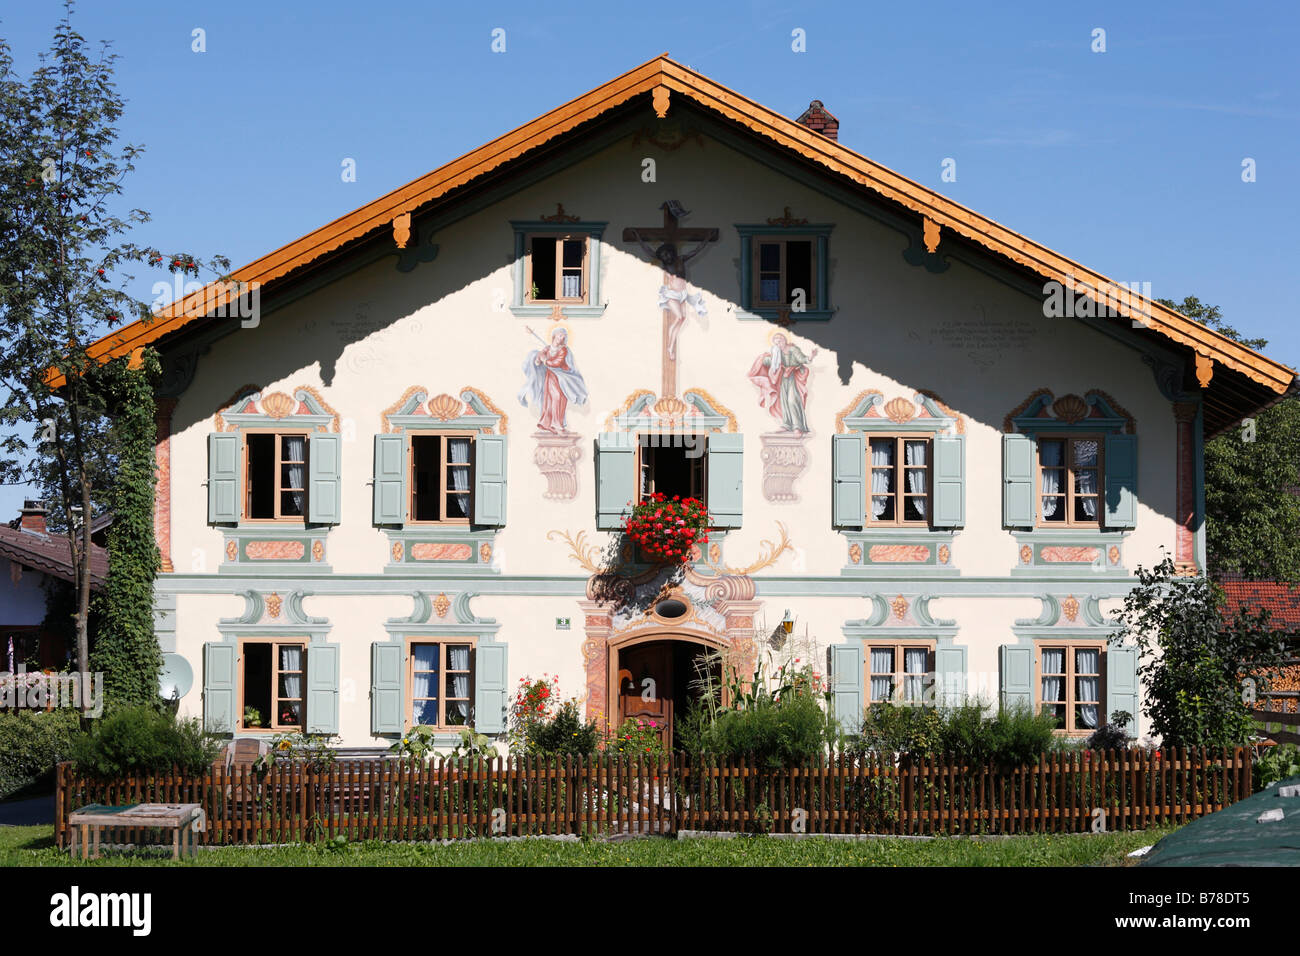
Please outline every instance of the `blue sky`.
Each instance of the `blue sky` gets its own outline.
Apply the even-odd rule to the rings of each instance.
[[[1150,282],[1153,295],[1178,299],[1190,293],[1218,306],[1242,332],[1270,339],[1269,355],[1300,366],[1300,329],[1287,298],[1300,218],[1300,70],[1296,69],[1298,15],[1293,4],[1104,3],[892,4],[830,3],[634,4],[610,2],[443,4],[424,2],[175,2],[82,0],[73,22],[87,39],[111,39],[128,108],[121,124],[124,139],[147,147],[125,197],[154,216],[138,240],[203,256],[221,252],[240,266],[662,52],[786,115],[796,116],[816,97],[840,119],[842,143],[1116,280]],[[0,29],[25,73],[49,43],[62,3],[30,0],[0,13]],[[0,518],[15,514],[24,489],[0,487]],[[356,159],[357,182],[340,180],[344,158]],[[940,181],[944,158],[956,160],[956,182]],[[505,29],[506,52],[491,52],[493,29]],[[1242,182],[1242,161],[1255,161],[1256,182]],[[192,51],[194,29],[205,30],[206,53]],[[1091,51],[1095,29],[1105,30],[1105,53]],[[806,53],[791,50],[796,28],[806,35]]]

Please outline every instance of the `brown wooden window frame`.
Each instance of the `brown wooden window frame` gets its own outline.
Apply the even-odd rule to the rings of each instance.
[[[420,430],[409,432],[407,446],[407,524],[429,526],[446,525],[469,526],[473,521],[475,473],[474,467],[476,438],[478,433],[472,430]],[[445,517],[437,519],[416,519],[415,439],[439,438],[439,489],[434,493],[438,496],[439,513]],[[471,441],[467,464],[453,466],[449,459],[448,438],[467,438]],[[447,517],[449,497],[462,494],[468,495],[468,516],[456,518]],[[468,475],[468,488],[463,492],[449,487],[448,482],[451,467],[465,467]]]
[[[477,676],[477,636],[449,636],[439,635],[406,638],[405,657],[404,727],[408,730],[416,726],[428,726],[438,732],[454,733],[471,726],[475,716],[474,710]],[[439,723],[418,725],[413,720],[416,699],[414,695],[415,659],[414,647],[418,645],[438,645],[438,672],[419,671],[422,673],[436,673],[435,684],[441,695],[433,698],[422,697],[418,700],[436,700],[438,704]],[[446,681],[449,676],[461,673],[469,673],[469,693],[467,698],[451,697],[446,696]],[[449,649],[453,646],[468,646],[470,650],[470,666],[468,671],[452,670],[448,665]],[[466,701],[469,705],[469,712],[464,724],[451,724],[446,722],[446,707],[450,702]]]
[[[1035,436],[1035,510],[1038,516],[1036,527],[1049,529],[1067,527],[1100,529],[1103,525],[1104,499],[1104,460],[1105,436],[1101,434],[1058,434],[1046,433]],[[1091,470],[1096,472],[1095,492],[1081,495],[1077,489],[1077,478],[1072,453],[1074,444],[1079,441],[1091,441],[1097,443],[1097,461]],[[1063,465],[1045,469],[1042,460],[1042,448],[1045,441],[1064,441]],[[1055,495],[1046,495],[1043,490],[1042,473],[1046,470],[1061,470],[1065,478],[1063,490]],[[1045,497],[1064,497],[1065,521],[1047,520],[1041,500]],[[1092,519],[1074,519],[1075,506],[1077,498],[1093,498],[1096,502],[1096,516]]]
[[[866,432],[864,436],[866,448],[866,527],[891,527],[930,528],[933,514],[934,466],[934,434],[919,432],[908,433]],[[875,519],[872,499],[877,496],[872,490],[874,473],[877,469],[872,465],[872,442],[886,439],[894,441],[894,462],[891,467],[894,474],[894,490],[887,495],[894,499],[894,519]],[[927,476],[926,491],[922,496],[905,491],[906,482],[905,445],[907,441],[924,441],[927,448],[926,463],[923,467]],[[904,519],[907,498],[921,499],[926,502],[924,519]],[[917,466],[909,466],[914,470],[919,470]]]
[[[256,733],[272,733],[305,730],[306,724],[308,650],[311,642],[308,636],[296,636],[289,637],[260,637],[240,638],[238,642],[237,681],[237,698],[238,714],[236,722],[241,732]],[[266,727],[249,727],[244,724],[244,717],[246,681],[246,646],[253,645],[271,645],[271,713]],[[302,666],[300,671],[281,671],[279,650],[280,646],[295,646],[300,648]],[[281,697],[279,693],[279,679],[282,673],[297,673],[300,677],[300,698]],[[301,722],[293,724],[281,723],[278,718],[279,704],[283,701],[296,701],[300,704]]]
[[[637,437],[636,470],[636,494],[635,501],[639,503],[657,490],[653,486],[653,476],[647,487],[643,480],[644,470],[646,466],[644,452],[649,448],[655,450],[665,447],[673,447],[675,439],[692,438],[696,449],[703,447],[703,453],[696,459],[687,459],[690,470],[690,481],[692,488],[688,497],[693,497],[708,505],[707,493],[708,485],[708,433],[670,434],[648,433],[639,433]],[[656,444],[647,443],[646,438],[655,438]]]
[[[752,236],[752,269],[751,302],[754,309],[787,309],[791,308],[788,267],[787,244],[793,242],[807,242],[810,247],[810,279],[803,308],[810,311],[820,308],[817,298],[818,265],[817,256],[818,237],[809,235],[756,235]],[[761,269],[761,253],[763,244],[778,244],[780,248],[780,264],[779,268],[780,282],[779,300],[773,301],[766,300],[761,297],[763,273]]]
[[[1088,736],[1110,719],[1105,707],[1106,696],[1105,677],[1107,644],[1104,640],[1052,641],[1038,642],[1035,648],[1035,677],[1034,694],[1037,712],[1042,713],[1049,704],[1065,704],[1065,726],[1053,731],[1059,736]],[[1064,650],[1066,673],[1043,672],[1043,654],[1044,650]],[[1064,677],[1065,699],[1048,701],[1043,698],[1043,677]],[[1077,671],[1076,650],[1098,650],[1098,669],[1096,673],[1081,673]],[[1075,718],[1077,706],[1095,704],[1098,712],[1098,728],[1078,727]],[[1077,695],[1077,677],[1093,677],[1097,679],[1098,697],[1096,701],[1080,700]]]
[[[578,233],[558,231],[541,233],[537,232],[525,234],[525,303],[548,304],[588,304],[590,295],[591,236],[584,232]],[[533,298],[532,291],[535,284],[533,280],[533,245],[539,241],[552,241],[555,246],[555,298]],[[562,295],[565,267],[563,263],[563,244],[567,241],[581,242],[583,250],[581,266],[581,279],[582,295],[575,297],[566,297]]]
[[[310,457],[311,431],[306,429],[247,428],[241,430],[244,483],[241,522],[246,523],[278,524],[285,523],[306,523],[309,510],[308,500],[310,479],[309,463]],[[275,460],[274,470],[275,482],[273,497],[275,516],[270,518],[256,518],[249,515],[252,489],[251,460],[248,447],[248,436],[274,434]],[[304,437],[304,458],[302,462],[286,460],[282,457],[283,438],[299,436]],[[303,465],[304,485],[301,489],[282,486],[283,467],[287,464],[299,464]],[[282,492],[302,491],[303,496],[302,515],[282,515]]]
[[[868,707],[874,704],[889,703],[910,705],[924,703],[926,689],[934,685],[935,675],[936,646],[934,641],[920,640],[901,640],[897,641],[867,641],[864,645],[865,700]],[[918,676],[906,673],[904,652],[909,649],[925,649],[927,653],[927,668],[922,675],[922,697],[920,701],[906,701],[903,696],[904,678]],[[893,669],[889,673],[872,671],[871,652],[877,650],[891,650],[893,654]],[[892,694],[888,700],[875,700],[872,695],[871,679],[877,677],[889,676],[892,681]]]

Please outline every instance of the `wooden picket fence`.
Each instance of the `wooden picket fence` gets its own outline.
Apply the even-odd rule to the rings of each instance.
[[[620,756],[500,758],[470,766],[448,760],[425,763],[395,759],[341,760],[318,769],[301,762],[281,762],[264,772],[216,766],[200,775],[172,774],[104,782],[84,778],[70,762],[57,767],[56,840],[66,847],[69,813],[91,803],[118,805],[143,802],[199,803],[208,823],[198,842],[211,845],[282,844],[336,839],[406,841],[537,835],[669,835],[679,831],[918,835],[1052,833],[1137,829],[1198,818],[1251,794],[1251,751],[1246,748],[1161,751],[1070,752],[1044,755],[1033,765],[1005,768],[937,758],[898,761],[890,755],[832,754],[798,767],[767,769],[746,758],[676,755],[655,759]],[[105,843],[153,843],[151,835],[137,829],[105,830]]]

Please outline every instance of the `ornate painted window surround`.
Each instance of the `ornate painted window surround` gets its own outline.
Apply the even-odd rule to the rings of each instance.
[[[255,568],[259,574],[329,575],[332,570],[326,559],[328,535],[333,526],[294,522],[250,523],[241,519],[237,525],[219,525],[223,538],[222,556],[218,568],[219,573],[246,573]],[[311,386],[299,386],[289,395],[281,391],[268,391],[253,385],[247,385],[237,391],[213,416],[213,432],[242,434],[247,429],[276,429],[326,433],[340,433],[340,417]]]
[[[461,638],[473,638],[477,650],[502,644],[495,639],[502,625],[494,619],[476,617],[470,607],[470,601],[477,596],[475,592],[465,590],[454,592],[450,595],[443,591],[436,594],[418,590],[411,593],[414,608],[409,616],[388,619],[385,624],[389,642],[402,646],[404,654],[409,641],[434,641]],[[435,734],[434,745],[440,748],[451,748],[461,741],[457,732]],[[377,736],[396,739],[401,733],[385,733]],[[411,703],[403,696],[404,716]],[[476,661],[476,680],[479,675]]]
[[[302,601],[313,593],[305,590],[293,590],[282,596],[278,591],[250,590],[239,593],[245,602],[244,612],[236,617],[218,619],[217,626],[222,639],[211,643],[229,645],[237,658],[241,640],[248,638],[304,638],[307,651],[307,672],[304,676],[305,716],[309,728],[320,717],[312,713],[312,648],[329,648],[337,656],[338,644],[327,641],[332,625],[328,619],[308,616],[303,609]],[[236,730],[225,732],[234,737],[246,736],[265,739],[266,731],[246,731],[238,728],[243,709],[241,701],[235,700]],[[323,732],[338,733],[338,688],[337,683],[332,688],[334,695],[331,728]],[[206,695],[208,675],[204,674],[203,688]],[[237,677],[235,687],[241,686]]]
[[[400,527],[382,526],[388,538],[388,560],[383,569],[386,574],[440,576],[477,576],[502,573],[493,562],[495,538],[500,529],[460,525],[411,524]],[[388,434],[428,431],[473,431],[483,434],[507,434],[508,418],[483,392],[468,386],[459,391],[459,399],[447,394],[430,397],[430,389],[412,385],[382,416],[382,432]]]
[[[861,530],[844,530],[840,532],[847,541],[846,563],[841,570],[841,575],[869,578],[878,573],[893,575],[904,569],[924,577],[955,577],[961,574],[953,562],[953,544],[958,530],[900,526],[872,526],[868,524]],[[910,402],[900,397],[886,402],[884,395],[875,389],[861,393],[837,418],[837,433],[861,432],[868,442],[872,434],[962,435],[965,431],[964,419],[944,406],[930,394],[917,391]]]
[[[813,300],[819,307],[792,314],[799,321],[829,321],[837,310],[831,303],[829,287],[829,236],[835,224],[810,224],[793,221],[786,224],[780,221],[772,221],[766,224],[733,224],[740,238],[740,306],[735,313],[738,319],[774,321],[791,319],[791,310],[787,308],[755,308],[753,301],[753,275],[754,237],[769,235],[789,239],[808,238],[814,240],[815,288]]]
[[[520,318],[540,318],[553,316],[567,318],[600,318],[607,308],[601,299],[602,238],[608,222],[566,222],[539,220],[512,220],[510,224],[514,232],[514,257],[512,265],[513,295],[509,309],[514,316]],[[569,303],[535,304],[527,302],[525,285],[527,236],[534,233],[557,233],[585,234],[588,239],[588,304]]]
[[[1085,566],[1100,575],[1123,578],[1129,574],[1123,563],[1123,548],[1130,530],[1111,528],[1040,528],[1011,530],[1016,543],[1017,563],[1011,570],[1012,575],[1049,575],[1072,576]],[[1045,432],[1054,435],[1089,434],[1136,434],[1136,423],[1133,417],[1110,396],[1099,390],[1090,390],[1082,397],[1070,394],[1055,398],[1048,388],[1037,390],[1003,419],[1004,432],[1026,434],[1037,443],[1037,436]]]

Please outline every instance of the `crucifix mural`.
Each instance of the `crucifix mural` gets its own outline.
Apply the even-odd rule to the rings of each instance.
[[[659,291],[659,305],[663,311],[663,344],[662,397],[676,396],[677,391],[677,350],[679,336],[686,319],[688,307],[701,317],[707,314],[701,294],[689,292],[685,266],[711,243],[718,241],[718,228],[694,228],[681,226],[679,220],[690,214],[675,200],[668,200],[659,207],[663,210],[663,225],[659,227],[627,227],[622,236],[625,242],[637,242],[652,260],[659,262],[663,270],[663,281]],[[692,244],[694,248],[682,248]]]

